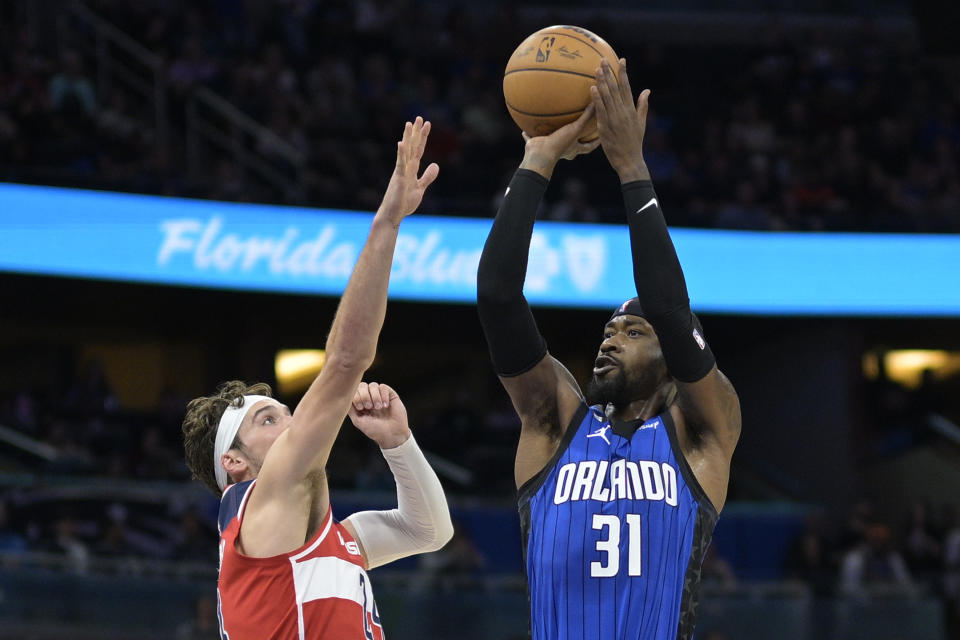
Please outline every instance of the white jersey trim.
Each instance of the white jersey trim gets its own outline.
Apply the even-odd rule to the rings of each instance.
[[[245,492],[237,511],[236,517],[238,524],[242,524],[242,519],[247,502],[252,493],[253,488],[255,487],[256,479],[254,479]],[[229,489],[236,485],[230,485]],[[238,530],[238,538],[239,536],[239,528]]]
[[[297,562],[302,558],[310,553],[324,540],[332,526],[333,519],[332,514],[332,506],[328,505],[328,512],[325,518],[326,523],[321,532],[315,539],[313,543],[304,550],[289,557],[294,585],[296,598],[299,640],[306,640],[305,623],[303,612],[303,603],[316,598],[307,597],[310,592],[303,590],[310,585],[311,575],[309,570],[298,570],[298,565],[309,565],[315,560],[332,559],[336,558],[318,558],[301,562]]]
[[[332,516],[332,507],[328,506],[328,513],[325,519],[326,522],[321,532],[307,548],[289,557],[292,562],[296,561],[314,551],[319,544],[322,543],[332,526],[333,519]]]
[[[334,598],[349,600],[355,602],[363,609],[372,601],[372,590],[364,576],[365,572],[360,566],[335,556],[323,556],[291,563],[298,605],[312,601]]]

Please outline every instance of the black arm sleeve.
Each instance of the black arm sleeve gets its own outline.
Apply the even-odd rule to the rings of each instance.
[[[547,351],[546,342],[540,334],[529,306],[523,294],[530,245],[537,209],[548,184],[544,177],[532,171],[519,169],[512,179],[482,251],[477,274],[478,311],[496,373],[502,376],[515,376],[529,370],[543,358]]]
[[[691,310],[684,276],[651,181],[644,180],[623,184],[622,189],[627,213],[635,281],[638,297],[648,320],[656,331],[667,366],[672,376],[683,382],[694,382],[704,377],[714,367],[715,359],[703,336],[699,322]]]

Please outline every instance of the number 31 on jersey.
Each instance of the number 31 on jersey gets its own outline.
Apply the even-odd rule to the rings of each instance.
[[[612,577],[617,575],[620,569],[620,555],[621,521],[619,515],[601,514],[593,514],[592,528],[596,530],[602,530],[601,537],[596,544],[596,551],[606,554],[602,561],[594,561],[590,563],[590,577]],[[627,572],[630,577],[641,576],[641,516],[637,514],[626,514],[626,533],[628,537],[627,554]]]

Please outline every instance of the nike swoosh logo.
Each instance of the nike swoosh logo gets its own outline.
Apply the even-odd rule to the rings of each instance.
[[[639,209],[638,209],[636,213],[639,213],[643,211],[652,205],[659,207],[657,199],[655,197],[650,199],[644,206]]]

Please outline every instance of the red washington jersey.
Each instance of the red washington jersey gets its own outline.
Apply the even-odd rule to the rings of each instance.
[[[246,501],[254,487],[256,480],[230,485],[222,496],[218,521],[220,533],[220,565],[218,585],[218,615],[222,640],[385,640],[369,580],[356,541],[340,522],[334,522],[330,508],[316,535],[303,546],[289,553],[266,558],[252,558],[241,553],[236,545]]]

